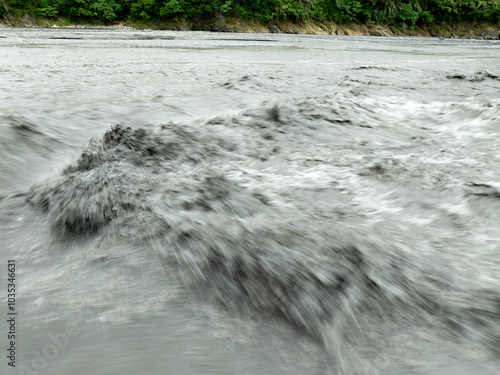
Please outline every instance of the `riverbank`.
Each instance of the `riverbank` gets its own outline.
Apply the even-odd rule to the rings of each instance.
[[[0,27],[46,27],[79,28],[128,29],[176,30],[183,31],[209,31],[226,32],[304,34],[363,36],[414,36],[495,40],[500,39],[500,26],[483,23],[460,22],[452,23],[435,23],[428,25],[410,27],[404,23],[389,25],[378,24],[369,22],[363,24],[355,23],[338,24],[332,21],[328,22],[309,21],[293,22],[287,21],[265,24],[252,20],[247,20],[240,17],[226,17],[219,15],[210,18],[202,17],[188,19],[184,18],[177,18],[161,21],[133,21],[119,22],[111,25],[97,24],[86,24],[74,23],[62,17],[55,19],[48,19],[26,14],[22,16],[12,16],[0,20]]]

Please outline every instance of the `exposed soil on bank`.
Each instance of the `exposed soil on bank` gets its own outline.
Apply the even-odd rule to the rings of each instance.
[[[415,36],[453,38],[466,38],[496,40],[500,39],[500,25],[493,25],[485,23],[477,23],[463,22],[451,24],[445,23],[411,27],[403,23],[392,25],[387,25],[371,23],[361,24],[350,23],[341,25],[333,22],[321,22],[317,21],[295,22],[284,21],[265,25],[253,20],[246,20],[239,17],[225,17],[219,14],[212,18],[196,18],[192,19],[176,18],[165,21],[122,21],[113,25],[83,24],[73,23],[63,18],[53,20],[36,17],[27,14],[22,17],[14,16],[4,19],[0,19],[0,27],[52,27],[75,28],[107,28],[116,30],[125,29],[155,29],[189,31],[241,32],[246,33],[275,33],[298,34],[377,36]]]

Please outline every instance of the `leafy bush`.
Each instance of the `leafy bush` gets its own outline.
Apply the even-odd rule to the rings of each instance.
[[[443,21],[456,19],[460,19],[458,12],[458,5],[455,0],[433,0],[428,3],[429,10],[432,14],[436,16],[436,19]]]
[[[118,15],[122,8],[121,4],[116,2],[113,0],[94,0],[89,7],[92,13],[92,16],[100,21],[109,22],[116,20],[118,17]]]
[[[362,12],[362,6],[360,2],[355,0],[323,0],[322,3],[327,20],[332,20],[337,23],[342,23],[355,21]]]
[[[58,14],[58,10],[54,6],[48,5],[48,6],[41,8],[37,8],[36,13],[37,15],[48,18],[55,18]]]
[[[6,15],[8,12],[19,15],[23,15],[27,13],[31,13],[36,11],[37,5],[37,0],[5,0],[0,3],[0,6],[3,10]]]
[[[500,1],[496,1],[496,2],[492,4],[490,11],[488,15],[488,20],[494,23],[500,24]]]
[[[456,21],[463,20],[500,23],[500,0],[0,0],[0,16],[5,16],[9,13],[20,15],[27,13],[36,14],[42,17],[53,18],[59,15],[75,20],[106,23],[129,17],[133,19],[150,20],[164,19],[181,15],[187,18],[211,17],[216,14],[237,15],[247,19],[255,19],[265,24],[283,20],[297,21],[307,19],[322,21],[334,21],[338,23],[374,21],[378,23],[403,22],[414,28],[415,24],[423,25],[439,21]]]
[[[222,4],[220,8],[220,12],[224,14],[229,13],[230,13],[233,6],[233,0],[227,0],[229,1],[225,1],[224,4]]]
[[[409,25],[414,26],[419,18],[419,13],[412,8],[414,7],[410,4],[402,4],[400,10],[398,14],[398,19],[404,22]]]
[[[430,24],[430,23],[434,22],[435,19],[433,15],[428,11],[422,11],[419,16],[418,23],[423,24]]]
[[[133,18],[148,20],[155,16],[155,0],[140,0],[136,3],[132,4],[131,9],[131,14]]]
[[[7,7],[4,0],[0,0],[0,17],[3,17],[7,15]]]
[[[74,19],[80,19],[88,21],[95,21],[107,23],[119,19],[123,14],[123,8],[128,4],[123,0],[42,0],[49,2],[48,6],[41,6],[40,9],[46,8],[49,6],[56,8],[58,14]]]

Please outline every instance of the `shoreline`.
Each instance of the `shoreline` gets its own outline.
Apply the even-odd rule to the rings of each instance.
[[[122,21],[111,25],[72,23],[63,18],[55,20],[34,17],[29,14],[9,19],[0,19],[0,27],[35,28],[58,28],[81,29],[85,28],[119,30],[159,30],[182,31],[204,31],[238,33],[265,33],[288,34],[327,35],[398,37],[429,37],[463,39],[500,40],[500,25],[494,25],[483,23],[477,23],[461,22],[453,24],[443,23],[409,27],[404,23],[396,25],[386,25],[371,23],[360,24],[356,23],[337,24],[333,22],[320,22],[316,21],[296,22],[285,21],[264,25],[256,21],[243,19],[236,17],[227,17],[219,16],[212,18],[190,19],[172,19],[160,22],[156,21]]]

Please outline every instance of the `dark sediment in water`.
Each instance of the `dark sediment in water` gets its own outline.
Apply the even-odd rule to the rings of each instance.
[[[335,216],[316,216],[307,211],[310,189],[300,188],[306,183],[320,186],[315,194],[330,189],[334,198],[338,192],[331,184],[324,188],[324,181],[308,179],[299,168],[287,176],[290,180],[296,172],[298,196],[303,189],[303,203],[282,195],[271,177],[262,177],[266,170],[293,155],[293,146],[284,150],[276,140],[329,128],[324,137],[331,137],[355,127],[368,129],[363,122],[344,121],[346,113],[341,106],[326,107],[327,99],[313,110],[307,109],[308,98],[297,104],[298,109],[283,107],[270,103],[233,117],[211,119],[202,124],[170,124],[154,131],[117,125],[105,133],[102,139],[91,141],[80,157],[60,174],[31,189],[26,200],[46,212],[55,239],[93,236],[137,242],[154,248],[168,269],[183,283],[231,311],[252,316],[257,313],[285,320],[306,333],[324,341],[328,348],[339,356],[364,340],[364,331],[374,331],[381,321],[389,330],[394,324],[432,325],[444,332],[455,332],[455,337],[473,337],[496,352],[500,346],[500,295],[498,291],[479,288],[453,276],[457,273],[443,261],[425,238],[405,238],[394,221],[370,226],[362,216],[356,217],[354,209]],[[360,177],[396,181],[408,171],[407,164],[382,158],[359,169]],[[301,116],[312,123],[289,119]],[[317,155],[308,161],[321,162]],[[342,219],[343,215],[353,217],[351,221]],[[293,128],[296,134],[287,135]]]

